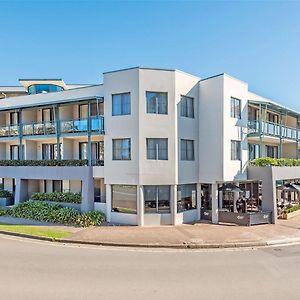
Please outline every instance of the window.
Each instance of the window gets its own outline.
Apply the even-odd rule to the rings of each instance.
[[[249,160],[253,160],[260,157],[260,145],[258,144],[249,144]]]
[[[147,113],[156,114],[168,114],[168,94],[165,92],[146,92],[147,109]]]
[[[20,158],[19,153],[19,149],[20,149],[19,145],[11,145],[10,148],[10,160],[19,160]],[[24,160],[24,145],[22,145],[22,154]]]
[[[193,118],[194,118],[194,99],[190,97],[185,96],[181,96],[180,107],[180,116],[184,117]]]
[[[238,98],[231,97],[231,117],[240,119],[241,117],[241,100],[237,99]]]
[[[236,141],[232,140],[231,143],[231,160],[241,160],[241,143],[240,141]]]
[[[272,146],[266,145],[266,156],[272,158],[278,158],[278,146]]]
[[[48,108],[46,109],[42,109],[42,121],[45,122],[53,122],[54,120],[54,118],[53,109]]]
[[[103,165],[104,161],[104,142],[102,141],[98,141],[100,142],[91,142],[91,153],[92,165]],[[88,154],[88,143],[86,142],[80,142],[79,145],[79,159],[83,160],[85,159],[89,159]]]
[[[170,186],[166,185],[162,185],[158,186],[144,186],[144,193],[145,209],[145,213],[170,213]]]
[[[196,193],[197,189],[196,188],[196,184],[185,184],[183,185],[178,185],[177,188],[177,212],[182,212],[187,210],[196,209],[197,207],[197,203],[196,199],[197,199]]]
[[[168,139],[166,138],[148,138],[146,139],[147,153],[147,159],[152,160],[168,160]]]
[[[10,125],[18,125],[19,123],[19,112],[11,112],[10,115]]]
[[[113,160],[131,160],[131,140],[129,139],[113,139]]]
[[[136,214],[137,212],[137,190],[136,186],[126,185],[112,185],[112,211],[115,212],[132,214]]]
[[[106,203],[105,194],[103,192],[105,188],[103,179],[98,178],[94,178],[94,202],[101,203]]]
[[[60,86],[52,84],[35,84],[28,87],[28,93],[31,94],[47,93],[52,92],[56,92],[63,91],[63,88]]]
[[[181,160],[185,160],[192,161],[194,160],[194,142],[193,140],[189,140],[181,139]]]
[[[116,94],[112,95],[112,114],[113,116],[122,115],[130,115],[131,113],[131,102],[130,93],[124,93],[120,94]]]
[[[57,160],[58,158],[57,144],[42,144],[42,159],[45,160]],[[62,153],[62,148],[60,143],[60,156]]]

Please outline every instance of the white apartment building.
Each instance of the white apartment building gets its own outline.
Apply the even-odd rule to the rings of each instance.
[[[18,87],[0,87],[0,179],[2,188],[14,192],[14,204],[27,201],[35,192],[69,191],[82,193],[81,211],[98,210],[105,212],[108,222],[145,226],[188,223],[206,218],[214,223],[229,221],[249,225],[249,218],[254,223],[276,222],[277,214],[278,180],[288,180],[300,178],[300,170],[295,166],[292,173],[284,168],[275,176],[274,169],[265,169],[248,166],[248,161],[258,157],[286,157],[297,158],[299,153],[299,139],[298,122],[300,114],[248,91],[248,84],[225,74],[221,74],[204,79],[176,70],[134,67],[127,69],[103,73],[103,84],[91,85],[68,85],[61,79],[21,79]],[[14,166],[12,160],[18,161]]]

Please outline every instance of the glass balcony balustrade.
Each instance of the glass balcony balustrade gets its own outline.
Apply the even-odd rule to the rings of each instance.
[[[277,123],[263,121],[262,123],[261,121],[261,133],[264,135],[279,137],[296,140],[300,137],[300,130],[290,127],[281,125]],[[259,134],[260,132],[260,122],[256,120],[250,120],[252,121],[248,121],[248,134]]]
[[[23,137],[24,136],[33,136],[48,135],[52,135],[57,133],[56,128],[56,124],[53,120],[52,122],[32,123],[28,124],[16,125],[0,126],[0,137],[14,137],[19,136],[19,131],[21,127]],[[76,133],[83,133],[88,131],[88,119],[81,119],[77,120],[60,121],[60,131],[62,134],[67,133],[67,134]],[[95,117],[91,117],[90,125],[91,127],[91,132],[99,132],[100,134],[104,134],[104,116]]]

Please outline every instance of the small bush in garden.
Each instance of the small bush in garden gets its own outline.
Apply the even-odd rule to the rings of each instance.
[[[0,190],[0,198],[7,198],[12,197],[12,193],[6,190]]]
[[[250,162],[250,165],[263,167],[268,166],[300,166],[300,159],[296,159],[282,158],[278,159],[267,157],[263,158],[258,158]]]
[[[92,211],[81,215],[80,216],[77,221],[77,225],[84,227],[93,226],[99,225],[105,222],[105,216],[102,212],[96,211]]]
[[[0,216],[4,216],[8,214],[7,213],[8,209],[7,209],[0,207]]]
[[[40,201],[49,201],[65,203],[71,203],[80,204],[81,202],[81,193],[75,193],[69,192],[63,193],[65,192],[55,192],[51,193],[36,193],[31,196],[32,201],[33,200]]]

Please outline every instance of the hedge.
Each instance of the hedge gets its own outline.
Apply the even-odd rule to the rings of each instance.
[[[26,202],[17,204],[17,205],[11,208],[3,209],[5,208],[0,208],[0,216],[6,215],[19,218],[23,218],[47,222],[64,224],[75,225],[84,227],[93,226],[99,225],[105,222],[105,216],[102,212],[94,211],[82,214],[76,210],[72,208],[61,207],[60,205],[56,204],[49,204],[44,202],[34,201],[28,201]]]
[[[289,208],[285,208],[284,211],[284,213],[291,213],[295,211],[300,210],[300,204],[298,204]]]
[[[0,166],[87,166],[88,164],[88,160],[0,160]]]
[[[31,196],[31,200],[42,201],[49,201],[65,203],[71,203],[80,204],[81,202],[81,193],[63,192],[55,192],[51,193],[36,193]]]
[[[262,167],[267,166],[300,166],[300,159],[296,159],[282,158],[278,159],[266,157],[267,158],[258,158],[250,162],[250,165],[254,166],[258,166]]]
[[[0,198],[7,198],[12,197],[12,193],[6,190],[0,190]]]

